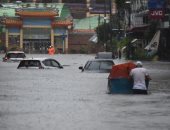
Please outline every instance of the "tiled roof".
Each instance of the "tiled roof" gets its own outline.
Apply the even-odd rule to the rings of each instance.
[[[52,23],[53,28],[54,27],[59,26],[61,27],[62,26],[69,26],[74,24],[70,21],[66,20],[67,21],[56,21]]]
[[[22,26],[22,21],[21,20],[11,19],[5,19],[1,22],[7,26],[18,26],[18,27]]]
[[[53,11],[37,11],[39,12],[35,11],[33,12],[31,11],[20,11],[16,12],[16,15],[20,15],[22,17],[53,17],[58,16],[58,13]]]
[[[87,29],[91,30],[92,29],[96,29],[96,28],[99,24],[99,22],[100,21],[100,24],[104,22],[103,16],[102,18],[101,16],[100,20],[99,19],[99,16],[90,16],[92,17],[88,17],[83,19],[78,20],[80,19],[75,19],[74,22],[74,29]]]
[[[76,29],[71,32],[78,33],[82,32],[87,33],[94,33],[96,31],[93,29]]]
[[[15,9],[11,8],[0,8],[0,17],[6,17],[4,16],[9,17],[14,17],[15,15]]]

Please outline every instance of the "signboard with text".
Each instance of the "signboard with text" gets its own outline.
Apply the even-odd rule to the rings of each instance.
[[[161,19],[165,16],[165,12],[164,12],[166,4],[165,5],[166,1],[167,0],[149,0],[148,2],[149,16],[151,19]]]
[[[162,19],[164,16],[165,15],[163,10],[159,9],[160,10],[149,10],[149,17],[153,19]]]

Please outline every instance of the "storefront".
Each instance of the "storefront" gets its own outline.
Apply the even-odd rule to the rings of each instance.
[[[28,8],[16,9],[15,13],[17,17],[13,18],[13,17],[4,18],[2,23],[5,25],[6,32],[5,33],[6,38],[5,45],[8,50],[12,48],[23,50],[28,53],[46,53],[47,49],[50,45],[54,46],[57,51],[58,49],[60,53],[67,53],[68,47],[68,30],[71,25],[72,27],[72,21],[65,18],[66,19],[60,19],[61,13],[62,12],[57,9],[39,8],[37,10],[36,6],[35,8]],[[65,6],[62,4],[60,4],[60,6]]]

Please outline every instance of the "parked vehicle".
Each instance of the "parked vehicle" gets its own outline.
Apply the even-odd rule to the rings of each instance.
[[[30,59],[25,59],[21,61],[20,62],[17,68],[20,69],[28,69],[32,68],[39,69],[50,69],[55,68],[62,69],[63,67],[57,60],[50,58],[28,58]]]
[[[3,61],[6,62],[15,61],[13,62],[17,61],[20,61],[24,59],[25,57],[26,59],[26,56],[24,52],[22,51],[10,51],[8,52],[7,52],[3,58]]]
[[[132,69],[136,67],[137,66],[133,63],[129,62],[128,63],[124,63],[113,66],[113,67],[109,75],[108,80],[108,93],[113,94],[131,94],[132,92],[133,82],[134,81],[130,80],[129,74],[131,70]]]
[[[114,66],[114,61],[110,59],[95,59],[87,61],[84,67],[82,66],[81,66],[78,68],[82,70],[82,72],[94,72],[105,73],[109,73],[111,71],[113,64]]]
[[[98,52],[96,55],[95,59],[113,59],[113,55],[112,52]]]

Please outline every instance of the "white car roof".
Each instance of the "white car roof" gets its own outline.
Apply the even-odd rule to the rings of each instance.
[[[25,53],[22,51],[8,51],[10,52],[6,52],[9,53]]]
[[[92,60],[87,60],[90,61],[113,61],[113,59],[90,59]]]
[[[26,58],[22,60],[38,60],[42,61],[47,59],[51,59],[49,58]]]

